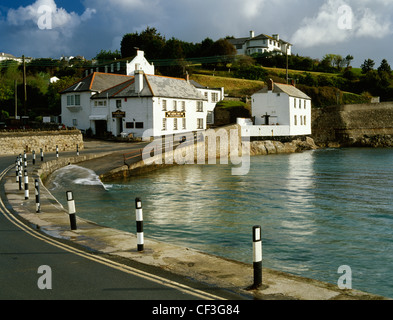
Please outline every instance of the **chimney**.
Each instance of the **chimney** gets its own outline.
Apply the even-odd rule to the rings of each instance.
[[[185,78],[188,83],[189,83],[189,74],[187,70],[186,73],[186,74]]]
[[[140,93],[143,89],[143,82],[144,72],[141,70],[135,70],[134,76],[135,80],[134,81],[135,89],[135,93]]]
[[[269,79],[268,82],[268,91],[273,91],[274,89],[274,83],[272,79]]]
[[[250,31],[250,38],[254,38],[255,36],[255,35],[254,31]]]
[[[294,79],[292,79],[291,82],[292,86],[296,87],[296,84]]]

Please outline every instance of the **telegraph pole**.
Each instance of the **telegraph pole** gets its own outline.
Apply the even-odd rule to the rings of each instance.
[[[14,86],[15,90],[14,88],[15,94],[15,121],[17,118],[17,80],[14,80]]]
[[[27,115],[27,92],[26,75],[26,70],[25,57],[24,55],[22,56],[23,62],[23,76],[24,94],[24,99],[23,103],[24,109],[24,114]]]

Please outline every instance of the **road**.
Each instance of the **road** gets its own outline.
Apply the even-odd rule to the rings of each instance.
[[[194,283],[190,280],[167,274],[161,270],[143,270],[142,266],[134,265],[130,262],[113,261],[102,255],[82,251],[63,241],[50,238],[42,233],[21,223],[12,213],[12,209],[8,207],[2,182],[0,185],[1,194],[0,211],[0,300],[43,300],[47,299],[60,300],[70,299],[77,300],[125,300],[198,300],[211,299],[215,300],[233,298],[230,294],[219,291],[212,293],[210,288]],[[15,156],[0,156],[0,172],[2,173],[11,165],[15,164]],[[46,159],[54,158],[54,154],[46,155]]]

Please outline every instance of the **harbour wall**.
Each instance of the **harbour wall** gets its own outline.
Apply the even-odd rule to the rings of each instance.
[[[321,109],[313,109],[312,116],[312,137],[317,145],[324,147],[338,147],[342,146],[367,147],[393,147],[393,102],[383,102],[385,103],[344,105],[332,106]]]
[[[60,151],[69,151],[76,150],[78,144],[79,149],[83,150],[84,146],[82,133],[78,130],[59,130],[57,131],[26,131],[0,132],[0,154],[5,155],[15,155],[23,153],[24,151],[29,152],[36,151],[34,152],[39,153],[42,147],[43,152],[56,152],[56,147],[57,145]]]
[[[114,169],[100,175],[101,181],[108,182],[113,180],[124,179],[144,172],[156,170],[161,168],[175,165],[208,164],[238,164],[245,160],[244,157],[273,154],[290,153],[300,152],[306,150],[312,150],[318,148],[311,137],[276,137],[275,140],[244,140],[241,136],[241,126],[236,124],[210,130],[201,142],[200,141],[182,144],[177,147],[170,150],[157,151],[162,144],[161,140],[155,140],[151,144],[146,146],[144,150],[145,158],[140,161]]]

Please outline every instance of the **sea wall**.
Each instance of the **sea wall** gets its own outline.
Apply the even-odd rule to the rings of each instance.
[[[31,152],[34,150],[38,153],[42,147],[44,152],[55,152],[58,145],[59,151],[69,151],[76,150],[78,144],[79,149],[83,150],[84,146],[82,133],[78,130],[59,130],[57,131],[40,131],[0,132],[0,154],[7,155],[15,155],[23,153],[24,151]]]
[[[355,146],[378,147],[393,147],[393,102],[385,102],[385,103],[333,106],[321,109],[313,109],[312,118],[312,137],[317,145],[324,147],[335,146]]]
[[[157,152],[156,147],[161,145],[163,141],[154,141],[144,149],[145,158],[141,161],[115,169],[99,176],[104,183],[116,179],[123,179],[143,172],[150,171],[169,166],[177,165],[204,164],[233,164],[237,161],[242,162],[244,157],[260,155],[300,152],[306,150],[318,149],[312,138],[308,137],[293,137],[293,140],[286,136],[281,142],[279,139],[275,140],[253,141],[241,139],[241,125],[230,125],[209,131],[206,135],[203,140],[193,143],[185,143],[166,152]]]

